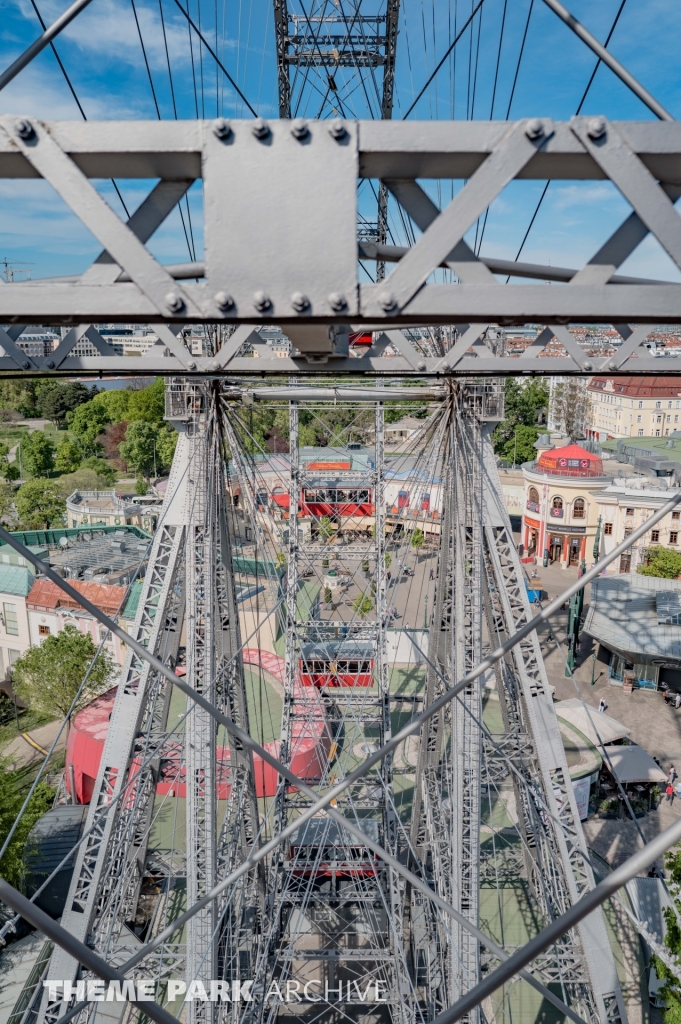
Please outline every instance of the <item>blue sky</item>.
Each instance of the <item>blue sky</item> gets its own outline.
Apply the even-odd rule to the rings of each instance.
[[[89,119],[157,118],[156,111],[130,0],[95,0],[57,40],[57,49]],[[499,66],[493,117],[505,119],[531,0],[508,0],[499,56],[504,0],[485,0],[480,13],[409,118],[490,118],[497,57]],[[133,0],[162,118],[206,116],[249,116],[246,106],[192,33],[175,0]],[[82,272],[100,249],[95,241],[43,182],[0,181],[0,257],[32,263],[32,277]],[[574,115],[596,59],[541,1],[534,0],[525,47],[510,112],[511,118],[542,115],[564,120]],[[272,0],[189,0],[189,11],[253,108],[266,117],[278,116]],[[571,266],[584,263],[628,212],[628,206],[609,183],[554,182],[550,189],[523,252],[522,259]],[[609,49],[676,116],[681,117],[681,87],[678,54],[681,41],[681,4],[672,0],[627,0]],[[471,10],[471,0],[401,0],[394,117],[402,117]],[[80,119],[80,115],[52,53],[48,48],[0,94],[0,113],[30,114],[44,118]],[[530,182],[512,184],[490,210],[481,253],[514,259],[543,185]],[[299,114],[332,116],[334,103],[348,116],[368,117],[376,112],[376,84],[338,73],[340,104],[313,82],[300,94]],[[41,31],[30,0],[0,0],[0,67],[6,67]],[[653,115],[605,68],[600,67],[582,113],[602,113],[613,119],[653,119]],[[605,40],[621,0],[570,0],[570,9],[601,41]],[[174,212],[149,246],[163,262],[185,261],[190,256],[178,212]],[[681,278],[655,242],[646,241],[622,270],[652,277]],[[189,197],[195,253],[201,255],[201,194],[197,184]],[[63,0],[34,0],[48,24],[69,5]],[[129,209],[140,203],[146,190],[133,182],[118,182]],[[395,243],[405,243],[403,226],[392,210],[389,223]],[[110,183],[97,184],[118,212],[122,209]],[[361,207],[371,217],[370,191],[365,187]],[[380,0],[364,0],[363,11],[377,11]],[[289,0],[290,10],[301,12],[300,0]],[[174,97],[170,87],[166,42]]]

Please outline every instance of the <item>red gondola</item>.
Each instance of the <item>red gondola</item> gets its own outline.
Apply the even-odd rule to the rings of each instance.
[[[374,652],[370,644],[349,641],[345,642],[322,644],[308,644],[302,648],[299,663],[300,682],[303,686],[330,687],[369,687],[373,685]]]

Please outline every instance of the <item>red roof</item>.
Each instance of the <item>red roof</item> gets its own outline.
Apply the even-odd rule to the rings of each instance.
[[[606,385],[609,384],[608,392],[629,397],[648,398],[681,398],[681,380],[674,376],[623,376],[619,377],[593,376],[588,385],[588,389],[601,392],[606,390]]]
[[[110,615],[118,613],[126,593],[126,588],[87,581],[69,580],[70,585],[104,612]],[[72,599],[55,584],[48,580],[38,579],[33,585],[27,597],[27,606],[53,610],[60,608],[78,608],[82,606]]]
[[[603,476],[603,467],[602,460],[577,444],[571,444],[561,448],[553,449],[542,452],[537,461],[537,468],[556,475],[597,476]]]

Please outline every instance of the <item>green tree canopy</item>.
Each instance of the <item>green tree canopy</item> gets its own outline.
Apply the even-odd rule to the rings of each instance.
[[[167,470],[171,467],[179,435],[175,429],[169,424],[163,424],[158,430],[156,441],[157,467],[159,472]]]
[[[21,890],[24,877],[23,848],[29,833],[38,819],[51,807],[54,799],[54,790],[44,781],[39,783],[15,831],[12,839],[0,863],[0,875],[13,886]],[[21,772],[9,770],[5,765],[0,765],[0,846],[4,844],[21,808],[26,795],[22,787],[24,780]]]
[[[154,456],[156,447],[157,431],[153,424],[145,422],[131,422],[128,426],[125,439],[119,446],[121,456],[133,470],[142,475],[148,483],[154,465]],[[158,463],[158,453],[156,453],[157,465]]]
[[[651,547],[647,551],[645,560],[647,564],[637,566],[637,572],[642,575],[674,579],[681,575],[681,553],[667,548],[659,547]]]
[[[132,391],[127,389],[119,390],[103,390],[93,399],[93,403],[104,410],[109,418],[109,422],[119,422],[128,419],[128,408]]]
[[[91,470],[96,473],[98,480],[96,489],[103,489],[112,485],[115,481],[117,477],[116,469],[106,459],[96,456],[90,456],[81,462],[80,468],[86,470]]]
[[[520,439],[520,428],[529,427],[535,431],[533,442],[540,432],[536,425],[540,410],[548,408],[549,396],[548,386],[544,380],[507,377],[504,386],[504,410],[505,418],[495,429],[492,436],[495,452],[505,458],[502,453],[508,441],[513,438],[517,426]],[[532,455],[521,461],[530,461],[536,454],[533,448]],[[519,456],[516,461],[521,463]],[[512,454],[509,461],[513,461]]]
[[[374,603],[372,599],[368,594],[365,593],[358,596],[353,603],[352,607],[356,614],[363,620],[370,613],[374,606]]]
[[[55,460],[55,468],[60,473],[70,473],[75,471],[80,466],[82,459],[82,449],[77,441],[70,438],[65,438],[57,445]]]
[[[45,714],[64,718],[70,711],[69,724],[73,716],[111,683],[116,671],[112,656],[106,651],[100,652],[90,672],[87,682],[80,693],[71,712],[71,706],[98,651],[89,634],[82,633],[76,626],[67,625],[60,633],[48,636],[40,646],[30,648],[14,665],[13,670],[16,692],[32,708]]]
[[[423,531],[420,527],[416,527],[412,532],[410,541],[411,547],[415,549],[418,552],[425,542],[425,535]]]
[[[24,467],[35,477],[41,477],[50,474],[54,468],[54,458],[55,448],[53,444],[43,431],[35,430],[21,440],[21,460]]]
[[[157,378],[152,385],[142,390],[129,392],[129,397],[126,418],[130,421],[138,421],[160,425],[163,421],[165,409],[165,382],[163,378]]]
[[[17,491],[15,500],[17,512],[21,522],[26,528],[31,529],[49,528],[53,526],[63,526],[65,519],[65,501],[61,496],[58,482],[37,478],[26,483]]]
[[[0,483],[0,518],[12,521],[16,520],[15,492],[12,486],[8,483]]]
[[[536,426],[516,425],[510,438],[502,445],[496,449],[498,455],[503,459],[513,464],[518,465],[535,460],[538,455],[534,445],[542,429]]]
[[[98,439],[104,428],[111,421],[107,410],[98,401],[94,400],[80,406],[73,412],[67,413],[66,418],[71,431],[79,442],[85,456],[101,454],[102,447]]]
[[[63,383],[55,380],[52,386],[40,392],[36,399],[37,411],[43,416],[50,419],[58,426],[64,426],[66,422],[66,416],[68,412],[73,411],[81,405],[91,400],[93,396],[93,391],[80,382],[71,382]]]

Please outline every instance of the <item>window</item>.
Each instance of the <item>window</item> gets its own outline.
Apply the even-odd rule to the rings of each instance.
[[[669,415],[667,415],[667,422],[671,422],[671,416]]]
[[[574,499],[573,508],[573,517],[579,519],[585,518],[585,500],[581,498]]]
[[[660,538],[660,531],[655,529],[651,531],[651,542],[654,543],[658,543]]]
[[[10,635],[19,635],[18,622],[16,610],[16,605],[12,603],[3,603],[5,626],[6,633]]]
[[[628,537],[632,532],[632,529],[633,528],[629,527],[624,529],[624,538]]]
[[[639,429],[638,431],[638,435],[639,437],[643,437],[644,435],[644,431],[643,429]]]
[[[657,423],[661,423],[662,421],[662,416],[658,415],[657,418]]]
[[[39,636],[50,636],[50,628],[48,625],[40,624],[38,630]]]
[[[658,437],[660,436],[660,431],[658,428],[655,432],[655,436]]]
[[[665,436],[668,436],[669,434],[669,428],[666,428],[665,431]]]
[[[552,499],[551,512],[551,516],[555,518],[563,518],[563,509],[564,505],[562,497],[557,496]]]
[[[670,400],[668,403],[668,409],[671,409],[672,407],[672,403]]]
[[[676,545],[678,542],[678,532],[672,530],[669,535],[669,543],[672,545]]]
[[[641,401],[639,401],[638,406],[639,409],[642,409],[643,407],[643,402]]]
[[[671,517],[673,521],[679,521],[681,518],[681,512],[677,511],[673,511],[675,512],[672,512],[672,517]]]
[[[539,495],[538,490],[534,487],[530,487],[528,494],[528,498],[530,502],[539,503]]]
[[[604,526],[604,534],[610,536],[608,535],[612,535],[613,531],[613,523],[609,522],[606,522]]]
[[[640,423],[642,421],[642,417],[643,416],[639,415],[637,417],[637,423]]]
[[[21,656],[21,652],[17,650],[9,649],[7,650],[8,657],[8,663],[10,668],[13,667],[16,662]]]
[[[679,419],[678,413],[676,416],[675,414],[674,421],[676,423],[678,423]]]
[[[655,405],[656,410],[657,409],[661,409],[661,402],[659,401],[657,401]]]
[[[626,516],[629,517],[634,516],[635,512],[635,508],[626,508],[625,513]]]

